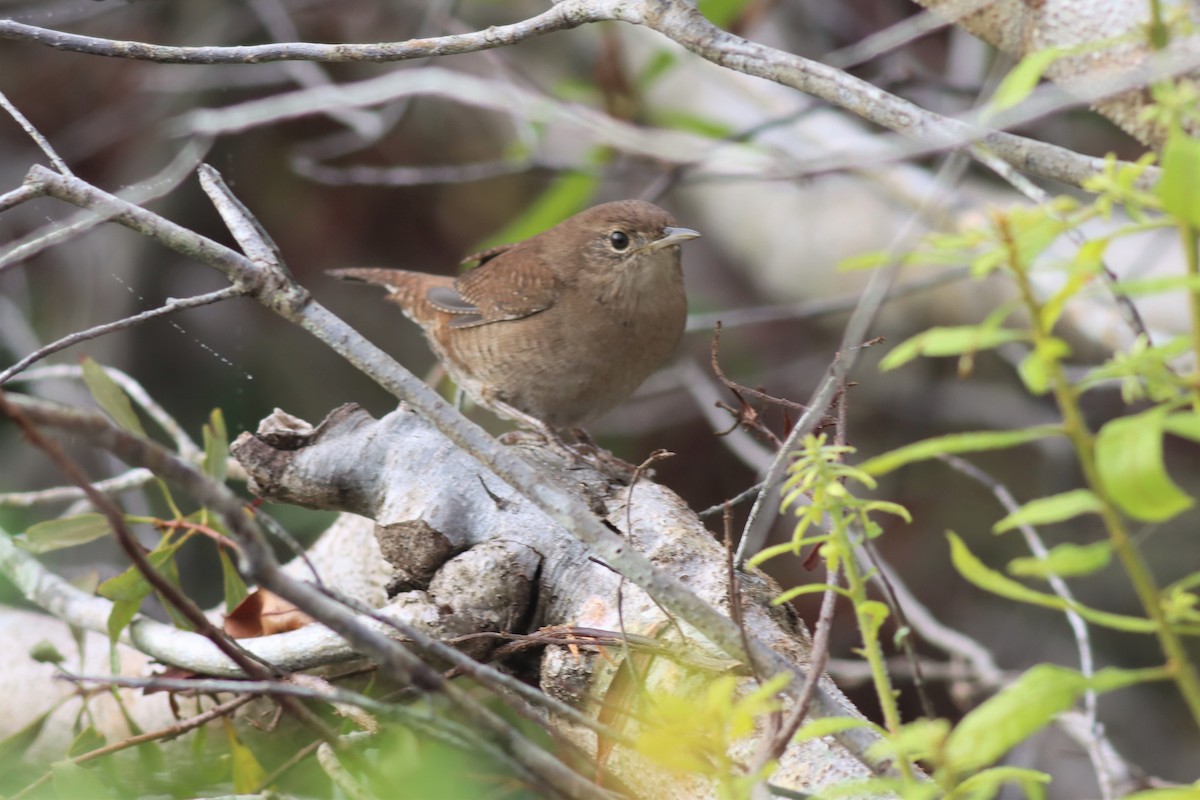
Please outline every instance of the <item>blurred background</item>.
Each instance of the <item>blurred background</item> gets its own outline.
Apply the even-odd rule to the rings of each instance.
[[[715,401],[738,405],[710,369],[714,321],[723,321],[719,361],[730,379],[797,403],[805,402],[838,352],[843,327],[867,274],[837,271],[840,261],[894,245],[923,206],[917,230],[947,230],[981,220],[985,207],[1024,202],[991,175],[971,165],[958,180],[938,182],[946,157],[882,163],[896,139],[790,89],[714,67],[645,29],[613,23],[588,26],[489,52],[391,64],[165,65],[68,53],[12,40],[0,47],[0,88],[81,177],[108,191],[133,190],[152,210],[222,243],[233,244],[191,172],[198,158],[214,166],[277,242],[291,270],[313,295],[420,376],[435,364],[418,330],[369,288],[337,283],[324,269],[375,265],[452,274],[462,257],[487,245],[524,238],[591,204],[628,197],[650,198],[705,235],[683,251],[692,318],[677,365],[651,378],[636,397],[590,429],[603,445],[635,464],[660,447],[678,454],[656,465],[657,479],[703,510],[751,487],[773,454],[769,440],[741,430]],[[159,319],[69,348],[47,361],[71,365],[86,355],[130,374],[195,437],[214,406],[222,409],[233,437],[279,407],[315,424],[337,405],[353,401],[382,416],[395,401],[313,338],[242,298]],[[542,2],[262,0],[195,3],[50,0],[0,3],[13,20],[100,37],[178,45],[398,41],[514,22],[545,10]],[[862,458],[938,433],[1047,423],[1058,419],[1052,401],[1028,396],[1014,372],[1021,352],[982,353],[970,375],[959,376],[955,359],[927,359],[884,374],[875,365],[891,346],[927,326],[982,320],[1008,290],[961,279],[891,301],[870,332],[886,340],[864,350],[847,397],[847,437]],[[877,546],[901,579],[940,620],[982,641],[1003,669],[1017,672],[1043,660],[1077,667],[1073,640],[1061,614],[996,600],[962,581],[950,565],[944,531],[954,530],[996,568],[1025,551],[1020,541],[988,533],[1004,512],[987,490],[938,462],[903,469],[876,493],[909,508],[914,524],[892,522]],[[919,8],[906,1],[717,0],[701,4],[707,16],[743,36],[839,67],[941,114],[969,113],[1011,65],[970,35],[944,27],[881,53],[871,36],[913,19]],[[221,275],[116,225],[102,225],[0,264],[0,369],[63,335],[225,286]],[[1193,781],[1197,740],[1172,687],[1163,683],[1103,697],[1101,710],[1114,742],[1133,763],[1161,778]],[[1024,501],[1079,486],[1073,459],[1061,443],[971,458]],[[1043,119],[1018,132],[1091,155],[1136,159],[1144,148],[1094,114],[1078,109]],[[1051,729],[1013,754],[1012,763],[1052,772],[1052,798],[1095,796],[1090,766],[1079,747]],[[1138,535],[1162,585],[1199,567],[1194,513]],[[62,479],[6,425],[0,425],[0,494],[58,485]],[[0,258],[74,219],[74,209],[45,199],[0,214]],[[1066,319],[1081,365],[1093,363],[1130,336],[1100,298]],[[386,102],[333,110],[299,94],[307,113],[284,117],[263,102],[309,88],[377,80]],[[30,165],[47,160],[9,115],[0,113],[0,193],[16,188]],[[1148,667],[1161,658],[1151,638],[1092,630],[1099,666]],[[1074,585],[1081,600],[1117,613],[1138,614],[1135,597],[1114,567]],[[56,569],[107,578],[125,568],[120,555],[100,544],[61,553]],[[207,606],[220,600],[220,573],[210,546],[195,546],[184,584]],[[1113,268],[1132,272],[1171,267],[1175,255],[1161,241],[1131,242]],[[933,683],[937,712],[953,718],[979,700],[968,684]],[[9,386],[87,406],[87,393],[77,381],[17,381]],[[1088,420],[1096,427],[1125,408],[1115,388],[1087,395]],[[1168,458],[1180,485],[1196,490],[1196,449],[1176,445]],[[1103,532],[1088,520],[1045,531],[1050,542],[1097,542]],[[46,509],[0,508],[0,524],[13,533],[48,515]],[[285,524],[310,538],[329,517],[276,508]],[[821,578],[782,558],[768,566],[785,587]],[[849,658],[857,634],[847,612],[834,627],[834,655]],[[1169,331],[1183,325],[1180,308],[1167,304],[1147,309],[1149,325]],[[782,438],[795,413],[764,406],[764,423]],[[818,165],[832,154],[862,156],[854,171],[823,172]],[[897,285],[922,285],[940,273],[906,267]],[[843,683],[858,707],[873,714],[871,690]],[[92,475],[110,475],[120,467],[91,454]],[[507,426],[482,411],[471,415],[496,433]],[[918,652],[939,661],[946,655],[918,639]],[[789,519],[777,519],[773,541],[789,534]],[[816,600],[797,605],[811,623]],[[127,508],[148,508],[141,496],[129,496]],[[910,715],[920,711],[901,679]],[[746,503],[734,515],[735,532],[745,521]]]

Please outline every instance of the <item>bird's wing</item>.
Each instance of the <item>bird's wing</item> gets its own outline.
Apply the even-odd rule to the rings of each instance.
[[[515,245],[505,247],[497,252],[489,251],[480,266],[460,276],[452,286],[431,287],[426,297],[436,307],[457,317],[450,325],[455,328],[472,327],[501,321],[521,319],[545,310],[553,305],[559,291],[559,280],[536,248]]]

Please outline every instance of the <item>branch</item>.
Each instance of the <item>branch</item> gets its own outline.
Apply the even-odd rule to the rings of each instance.
[[[625,0],[564,0],[546,12],[521,22],[468,33],[391,43],[337,45],[300,43],[226,47],[175,47],[94,38],[45,29],[11,21],[0,21],[0,38],[31,41],[59,49],[90,54],[170,63],[203,64],[303,60],[323,62],[391,62],[423,57],[474,52],[504,46],[592,22],[615,20],[647,26],[715,64],[801,90],[919,143],[918,153],[954,149],[978,142],[1022,171],[1076,185],[1101,172],[1104,160],[1079,155],[1067,149],[962,122],[929,111],[830,66],[749,41],[714,26],[684,0],[631,1]],[[1195,56],[1184,49],[1181,58],[1165,66],[1139,66],[1124,80],[1140,85],[1163,75],[1183,73],[1195,67]],[[1130,88],[1110,81],[1097,90],[1104,97]],[[862,166],[858,154],[836,168],[842,169]],[[828,171],[830,160],[824,157],[821,164],[812,164],[812,171]],[[1157,173],[1151,169],[1143,178],[1151,183]]]

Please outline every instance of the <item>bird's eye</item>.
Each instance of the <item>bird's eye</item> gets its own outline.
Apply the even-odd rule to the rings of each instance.
[[[623,251],[629,247],[630,241],[628,235],[622,231],[616,230],[611,233],[609,237],[610,244],[614,250]]]

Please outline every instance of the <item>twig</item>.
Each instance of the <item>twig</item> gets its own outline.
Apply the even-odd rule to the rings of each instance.
[[[770,525],[758,523],[767,497],[783,476],[788,456],[802,438],[814,430],[857,362],[860,344],[867,339],[867,332],[887,297],[891,285],[899,271],[903,258],[895,257],[889,266],[874,271],[845,329],[839,351],[807,406],[807,410],[794,427],[784,444],[778,451],[763,481],[763,486],[746,522],[737,552],[737,562],[740,567],[751,552],[762,550]],[[897,235],[888,251],[894,254],[904,253],[939,189],[957,181],[965,169],[966,160],[961,157],[951,157],[939,171],[935,187]]]
[[[1097,694],[1090,688],[1084,692],[1083,698],[1085,718],[1091,735],[1086,742],[1086,749],[1096,774],[1102,797],[1109,800],[1115,796],[1115,782],[1110,770],[1110,760],[1105,753],[1116,751],[1107,740],[1104,729],[1097,716]],[[1087,623],[1074,609],[1077,602],[1065,581],[1057,575],[1049,574],[1047,578],[1053,592],[1067,602],[1063,611],[1073,632],[1080,661],[1080,671],[1085,678],[1092,678],[1096,669]],[[1015,513],[1021,506],[1004,485],[966,460],[957,456],[944,454],[937,457],[956,471],[978,482],[990,491],[1007,513]],[[1045,560],[1049,554],[1037,531],[1025,522],[1017,526],[1030,550],[1039,560]]]
[[[55,169],[64,175],[74,177],[73,173],[62,158],[56,152],[50,143],[32,123],[12,104],[4,93],[0,91],[0,108],[4,109],[33,140],[48,158]]]
[[[0,273],[52,247],[82,235],[110,220],[105,214],[86,212],[71,218],[65,223],[55,223],[48,227],[37,230],[25,237],[10,244],[6,250],[0,251]],[[132,188],[116,193],[118,197],[136,203],[144,203],[165,195],[176,188],[194,169],[201,161],[213,142],[210,137],[197,136],[190,139],[168,165],[157,174],[139,182]],[[8,209],[3,200],[24,193],[30,195],[21,201],[44,195],[44,188],[37,183],[27,183],[0,199],[0,212]]]
[[[690,333],[711,330],[717,323],[727,328],[784,321],[795,321],[816,319],[826,316],[853,311],[861,299],[859,294],[797,303],[689,314],[686,331]],[[895,285],[889,289],[886,299],[891,300],[925,291],[970,277],[970,268],[953,268],[939,271],[930,276],[909,282]]]
[[[123,750],[153,741],[168,741],[220,717],[229,715],[237,709],[255,699],[255,695],[247,694],[222,704],[217,705],[195,716],[180,720],[174,724],[157,730],[134,735],[70,758],[69,760],[77,765]],[[10,800],[19,800],[37,789],[53,778],[54,772],[47,772],[30,784],[11,796]]]
[[[145,321],[184,310],[218,302],[245,294],[244,290],[237,287],[227,287],[207,294],[181,299],[170,299],[162,306],[115,321],[72,333],[29,354],[11,366],[0,372],[0,385],[4,384],[32,364],[50,355],[80,342],[89,340],[119,330],[132,327]]]
[[[359,45],[296,43],[225,47],[174,47],[135,42],[122,42],[55,31],[0,19],[0,38],[33,41],[59,49],[104,56],[186,64],[259,63],[267,61],[390,62],[429,56],[473,52],[500,47],[593,22],[617,20],[644,25],[675,41],[709,61],[806,92],[921,143],[888,157],[903,158],[956,148],[979,141],[1021,170],[1078,185],[1104,168],[1104,162],[1057,147],[938,115],[831,67],[749,41],[717,28],[682,0],[659,0],[655,3],[608,0],[564,0],[543,13],[523,21],[474,32],[402,42]],[[1097,84],[1073,86],[1071,96],[1057,89],[1043,90],[994,120],[997,125],[1015,125],[1070,105],[1086,103],[1148,85],[1153,80],[1193,70],[1199,57],[1185,49],[1169,48],[1156,61],[1125,72],[1117,78],[1106,75]],[[843,164],[826,156],[812,164],[812,173],[863,165],[861,154]],[[1147,185],[1158,176],[1146,175]]]
[[[738,505],[752,497],[755,497],[762,488],[761,481],[749,487],[733,497],[712,506],[699,512],[697,516],[703,519],[710,517],[720,512],[723,512],[726,507],[732,507]]]
[[[35,166],[27,180],[45,184],[49,193],[84,207],[105,209],[115,221],[139,231],[225,272],[234,282],[251,287],[252,295],[267,307],[313,334],[398,397],[402,398],[448,438],[513,487],[594,552],[605,563],[621,573],[737,660],[753,657],[774,672],[803,673],[802,669],[758,640],[751,639],[752,654],[745,654],[738,628],[671,575],[653,566],[598,520],[582,500],[549,482],[531,465],[493,440],[475,425],[467,421],[433,391],[317,303],[285,275],[269,273],[232,250],[90,186]],[[384,662],[385,669],[406,671],[389,641],[380,634],[362,630],[344,609],[333,610],[315,588],[285,580],[263,545],[245,546],[247,572],[263,585],[301,607],[347,639],[353,647]],[[261,530],[256,526],[249,527],[240,503],[229,507],[229,500],[203,484],[196,484],[200,501],[216,503],[231,531],[249,541],[260,541]],[[888,762],[866,753],[875,737],[868,731],[856,728],[836,735],[847,751],[875,769],[888,772]],[[825,690],[819,690],[814,705],[815,714],[838,716],[846,713],[841,703]],[[192,469],[172,464],[170,473],[193,485]]]
[[[153,567],[126,524],[123,513],[108,496],[94,489],[76,462],[68,456],[57,443],[45,437],[23,409],[11,402],[6,393],[0,390],[0,410],[20,427],[28,440],[47,455],[60,471],[85,492],[90,502],[104,515],[122,548],[144,578],[164,600],[181,612],[200,634],[205,636],[248,675],[261,680],[274,674],[275,668],[244,649],[208,619],[201,609]],[[290,711],[322,738],[332,742],[336,737],[322,721],[302,705],[294,701],[284,701]],[[42,424],[57,424],[61,420],[43,419]]]
[[[62,486],[37,491],[5,493],[0,494],[0,507],[26,508],[38,505],[78,500],[86,496],[85,492],[77,486]],[[153,481],[154,475],[149,470],[135,468],[108,479],[96,481],[91,485],[97,490],[109,495],[114,495],[142,487]]]
[[[178,454],[185,459],[198,460],[203,454],[201,449],[178,423],[145,389],[140,382],[121,370],[110,366],[104,366],[104,371],[162,430],[172,441]],[[44,366],[32,369],[25,373],[23,379],[27,381],[55,380],[65,378],[82,379],[83,372],[81,366],[74,364]]]

